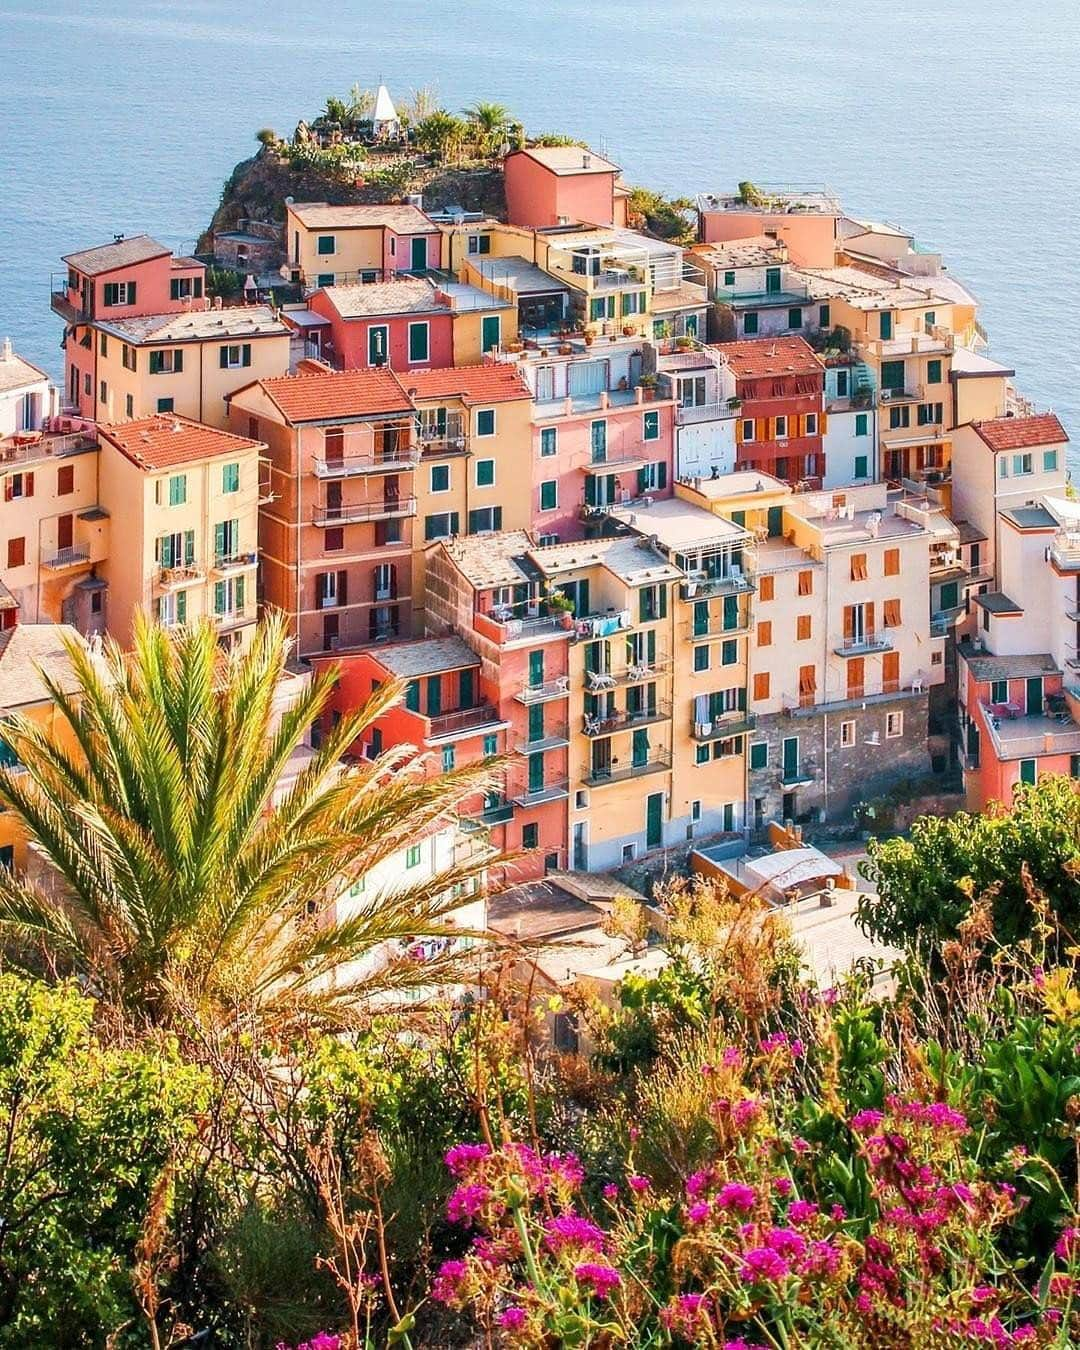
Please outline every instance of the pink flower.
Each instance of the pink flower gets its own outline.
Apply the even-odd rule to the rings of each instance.
[[[877,1128],[884,1119],[883,1112],[873,1109],[866,1109],[857,1113],[850,1122],[851,1129],[857,1133],[868,1133]]]
[[[501,1327],[511,1330],[518,1330],[524,1325],[526,1318],[526,1313],[524,1308],[517,1306],[511,1306],[504,1310],[498,1320]]]
[[[461,1296],[463,1287],[468,1275],[468,1264],[460,1260],[449,1260],[442,1263],[432,1284],[431,1295],[435,1301],[446,1304],[452,1304]]]
[[[634,1175],[628,1176],[628,1184],[630,1189],[640,1194],[649,1190],[650,1186],[649,1178],[642,1175]]]
[[[824,990],[821,995],[822,1002],[827,1006],[834,1006],[839,1000],[840,994],[837,988],[834,986]]]
[[[711,1181],[711,1174],[707,1171],[699,1170],[687,1178],[685,1185],[686,1192],[689,1198],[694,1199],[701,1195],[708,1187]]]
[[[678,1295],[666,1306],[660,1310],[660,1321],[669,1331],[674,1331],[687,1340],[694,1341],[709,1315],[709,1302],[705,1295],[695,1293]]]
[[[491,1191],[487,1186],[480,1184],[468,1184],[460,1187],[452,1193],[447,1202],[447,1216],[450,1222],[468,1226],[480,1213],[491,1196]]]
[[[552,1219],[546,1224],[544,1242],[552,1252],[558,1253],[569,1247],[582,1248],[600,1253],[605,1250],[607,1236],[602,1229],[584,1217],[574,1214],[565,1214]]]
[[[847,1217],[846,1209],[841,1204],[834,1204],[830,1210],[830,1216],[833,1221],[837,1223],[841,1223],[845,1221]]]
[[[480,1143],[476,1144],[462,1143],[456,1145],[449,1149],[445,1156],[445,1164],[449,1170],[456,1178],[460,1178],[467,1172],[471,1170],[473,1165],[489,1155],[490,1149],[486,1144]]]
[[[788,1276],[790,1268],[786,1260],[770,1247],[758,1247],[744,1253],[744,1263],[740,1272],[741,1279],[746,1283],[767,1283],[778,1282]]]
[[[606,1200],[611,1201],[617,1198],[619,1193],[619,1189],[617,1185],[613,1183],[608,1183],[603,1186],[602,1195]]]
[[[690,1222],[695,1223],[700,1223],[705,1221],[709,1216],[711,1211],[708,1202],[703,1201],[699,1201],[689,1207],[687,1211],[687,1217]]]
[[[579,1160],[575,1154],[571,1153],[560,1155],[554,1153],[546,1155],[544,1160],[547,1165],[553,1180],[560,1181],[572,1189],[578,1187],[584,1179],[584,1170]]]
[[[742,1129],[754,1124],[762,1114],[761,1103],[755,1099],[745,1098],[736,1103],[732,1111],[732,1119],[737,1128]]]
[[[793,1184],[789,1177],[783,1176],[777,1176],[773,1181],[774,1188],[778,1195],[785,1197],[789,1195],[793,1189]]]
[[[757,1193],[753,1187],[740,1182],[728,1182],[723,1185],[715,1198],[715,1203],[718,1208],[746,1213],[752,1210],[757,1200]]]
[[[1055,1255],[1062,1260],[1069,1261],[1080,1253],[1080,1227],[1067,1227],[1062,1233],[1055,1246]]]
[[[801,1234],[790,1228],[777,1227],[770,1230],[766,1239],[766,1245],[776,1253],[788,1260],[800,1260],[807,1252],[807,1241]]]
[[[819,1207],[814,1203],[802,1200],[793,1200],[788,1207],[788,1220],[794,1224],[806,1223],[813,1219],[819,1212]]]
[[[742,1052],[736,1047],[726,1047],[721,1058],[722,1066],[731,1070],[742,1066],[743,1060]]]
[[[798,1136],[794,1136],[791,1141],[791,1146],[792,1152],[801,1157],[810,1151],[810,1145],[806,1140]]]
[[[599,1297],[608,1297],[614,1289],[620,1286],[621,1278],[618,1272],[611,1267],[594,1263],[583,1263],[575,1266],[574,1271],[575,1278],[581,1283],[591,1285],[594,1294]]]

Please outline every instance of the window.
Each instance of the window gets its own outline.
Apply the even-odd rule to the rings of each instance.
[[[700,744],[695,747],[695,763],[699,765],[704,764],[709,762],[710,754],[710,748],[708,744]]]
[[[736,272],[733,270],[726,270],[724,273],[723,285],[730,288],[736,286]]]
[[[63,465],[58,468],[57,475],[57,495],[68,495],[72,493],[74,489],[74,465]]]
[[[539,538],[539,547],[547,547],[557,545],[560,541],[560,535],[557,533],[540,533]]]
[[[186,475],[174,475],[168,479],[168,505],[173,506],[186,504]]]
[[[84,393],[88,398],[92,392],[92,375],[87,371],[84,375]]]
[[[782,283],[782,275],[781,268],[776,266],[766,268],[765,274],[766,286],[766,293],[771,294],[775,294],[780,292]]]
[[[899,598],[884,600],[883,613],[883,625],[887,628],[901,626],[901,602]]]
[[[317,286],[321,288],[329,287],[335,284],[335,273],[318,273],[316,280]]]
[[[442,772],[447,773],[454,771],[456,759],[454,746],[449,745],[442,747]]]
[[[450,490],[450,465],[439,464],[430,466],[430,491],[434,494],[443,493]]]
[[[644,441],[653,441],[660,438],[660,414],[658,410],[644,412],[642,420],[642,435]]]
[[[603,420],[593,420],[590,425],[590,450],[592,463],[601,463],[606,461],[607,441],[607,422]]]
[[[1058,453],[1056,449],[1054,450],[1047,450],[1043,452],[1043,472],[1053,472],[1057,470],[1058,464]]]
[[[1021,476],[1029,474],[1033,472],[1033,458],[1031,453],[1024,453],[1014,454],[1012,458],[1012,472],[1014,476]]]
[[[771,621],[760,621],[757,626],[757,636],[756,641],[758,647],[763,647],[770,646],[772,642],[772,626]]]
[[[317,237],[317,255],[322,256],[332,255],[336,252],[335,241],[335,236],[331,235],[321,235]]]
[[[814,694],[816,690],[816,673],[813,665],[806,665],[799,668],[799,689],[800,697],[812,703]]]
[[[491,459],[476,460],[476,487],[483,487],[493,486],[495,482],[495,461]]]
[[[809,413],[805,415],[803,434],[807,436],[813,436],[818,434],[818,418],[816,413]]]
[[[225,369],[247,367],[251,366],[251,343],[231,344],[222,345],[219,349],[219,367]]]
[[[106,283],[103,288],[103,302],[106,307],[111,307],[136,304],[137,287],[135,282],[122,282],[120,283]]]
[[[546,427],[541,429],[540,434],[540,453],[541,457],[553,457],[557,452],[557,429],[554,427]]]
[[[107,336],[103,331],[99,336],[99,352],[102,357],[106,357],[108,352]]]
[[[448,538],[460,532],[458,512],[443,512],[425,517],[425,541]]]
[[[761,770],[768,767],[768,745],[766,741],[752,743],[749,748],[750,752],[749,764],[750,770]]]
[[[801,329],[803,325],[803,313],[801,308],[797,307],[793,307],[788,309],[788,318],[787,325],[789,329]]]
[[[484,736],[482,744],[482,752],[485,757],[495,756],[498,752],[498,735],[493,733]]]
[[[840,727],[840,745],[844,748],[849,748],[855,745],[856,722],[853,720],[846,720],[841,722]]]
[[[754,702],[763,702],[768,700],[770,696],[770,675],[766,672],[759,672],[754,675],[752,689]]]
[[[1035,784],[1037,776],[1037,761],[1034,759],[1024,759],[1019,762],[1019,782],[1023,784]]]
[[[476,428],[475,433],[477,437],[488,437],[495,435],[496,425],[496,415],[494,409],[481,409],[476,411]]]
[[[943,403],[928,403],[918,405],[917,420],[918,426],[925,426],[937,424],[943,422]]]
[[[7,568],[15,568],[25,564],[25,537],[17,537],[8,539],[7,546]]]
[[[883,562],[883,574],[886,576],[900,575],[900,550],[897,548],[889,548],[884,551]]]
[[[998,459],[998,478],[1008,478],[1009,474],[1007,456],[1003,455]]]
[[[903,732],[903,722],[904,716],[902,712],[889,712],[886,717],[886,728],[885,730],[886,738],[898,738],[902,736]]]
[[[230,463],[222,466],[222,493],[227,494],[238,492],[240,483],[240,467],[238,463]]]
[[[868,477],[868,457],[865,455],[857,455],[854,459],[854,476],[856,479]]]
[[[866,413],[857,413],[855,419],[855,435],[858,437],[864,437],[868,435],[869,415]]]
[[[190,298],[201,298],[203,293],[203,277],[186,278],[173,278],[170,282],[170,298],[175,301]]]
[[[867,559],[865,554],[860,553],[851,555],[850,564],[850,579],[853,581],[863,581],[867,579]]]
[[[490,254],[491,240],[490,235],[483,234],[468,236],[467,248],[469,254]]]
[[[549,511],[557,508],[557,480],[549,480],[540,483],[540,511]]]
[[[810,639],[812,635],[812,617],[809,615],[798,615],[796,623],[796,640],[802,641]]]
[[[121,358],[123,367],[134,372],[137,370],[137,354],[136,349],[125,343],[121,347]]]
[[[798,596],[810,596],[813,592],[813,573],[810,571],[802,571],[798,572],[797,591]]]
[[[344,547],[344,530],[340,527],[329,528],[323,531],[323,546],[324,552],[330,552],[341,551]]]
[[[416,322],[408,324],[408,358],[410,363],[423,363],[428,361],[430,348],[429,337],[429,324],[425,322]]]
[[[903,405],[889,407],[889,423],[890,429],[898,429],[907,428],[910,424],[910,405]]]
[[[149,374],[180,373],[183,369],[183,349],[170,349],[166,350],[153,351],[149,352]]]
[[[469,511],[469,534],[478,534],[496,532],[502,528],[502,506],[493,506]]]
[[[881,389],[896,392],[902,392],[905,388],[905,363],[901,359],[881,362]]]
[[[773,575],[764,575],[759,577],[759,601],[771,601],[774,597],[774,593],[775,579]]]
[[[996,680],[991,682],[991,702],[995,704],[1003,704],[1008,702],[1008,680]]]
[[[167,398],[159,398],[156,405],[158,413],[170,413],[174,411],[175,400],[171,397]]]
[[[758,334],[758,314],[755,312],[748,312],[744,314],[743,325],[743,333],[747,336],[752,336]]]
[[[788,434],[788,418],[783,415],[775,417],[774,430],[774,435],[777,440],[783,440],[787,438]]]
[[[891,339],[893,335],[893,314],[889,311],[883,311],[880,315],[880,338],[887,341]]]
[[[130,419],[134,417],[134,400],[133,395],[129,393],[125,397],[125,416]]]
[[[215,524],[214,560],[220,563],[223,559],[235,557],[240,552],[239,545],[239,519],[232,519]]]
[[[829,327],[831,320],[830,306],[826,303],[819,306],[819,326],[824,329]]]
[[[6,484],[4,495],[6,500],[23,497],[32,497],[34,493],[34,472],[18,472],[11,475]]]
[[[615,295],[593,298],[590,302],[590,319],[601,321],[607,318],[615,318]]]
[[[632,292],[621,294],[621,315],[626,316],[645,312],[647,305],[646,293],[642,292]]]
[[[708,670],[710,665],[710,649],[708,645],[703,644],[695,647],[693,654],[693,668],[695,672],[700,672]]]
[[[743,419],[741,422],[741,442],[748,443],[755,441],[755,424],[753,419]]]
[[[927,364],[927,384],[938,384],[942,382],[942,363],[940,359],[930,359]]]
[[[532,850],[537,848],[539,844],[539,827],[537,823],[533,822],[523,826],[522,831],[522,847],[527,850]]]
[[[736,664],[738,657],[738,642],[732,639],[728,639],[723,642],[721,646],[721,665],[727,665]]]
[[[412,845],[407,848],[406,855],[406,867],[410,869],[419,865],[421,860],[421,845]]]
[[[106,381],[102,380],[100,383],[99,392],[99,402],[103,404],[107,403],[108,399],[108,386]]]

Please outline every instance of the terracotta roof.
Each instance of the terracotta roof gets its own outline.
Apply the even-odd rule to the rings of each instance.
[[[345,372],[316,372],[264,379],[256,383],[279,409],[288,423],[335,421],[412,411],[412,405],[401,384],[391,371],[380,368]]]
[[[151,472],[219,456],[264,448],[262,443],[173,414],[156,414],[149,417],[122,423],[98,426],[99,436],[140,468]]]
[[[83,646],[83,639],[74,627],[64,624],[19,624],[0,632],[0,709],[9,710],[25,705],[49,701],[50,695],[41,680],[41,672],[51,677],[66,694],[79,688],[64,641],[71,640]]]
[[[85,275],[97,275],[145,261],[170,254],[170,249],[147,235],[137,235],[133,237],[63,256],[62,260]]]
[[[430,281],[419,279],[404,279],[391,282],[323,287],[320,292],[341,317],[346,318],[440,311],[448,312],[448,306],[437,298],[436,288]]]
[[[292,203],[288,209],[307,228],[388,228],[397,233],[437,232],[438,227],[418,208],[409,204],[333,205],[324,202]]]
[[[730,367],[737,378],[751,378],[775,375],[823,373],[823,363],[806,341],[800,337],[786,338],[766,338],[753,340],[710,344],[718,352],[727,357]]]
[[[402,376],[402,382],[411,396],[419,399],[458,397],[467,405],[493,403],[531,398],[531,392],[516,366],[506,363],[493,363],[417,371]]]
[[[994,451],[1013,450],[1068,442],[1069,438],[1057,416],[1051,413],[1022,417],[1004,417],[972,424],[973,428],[983,441]]]
[[[559,176],[574,176],[582,174],[618,173],[620,168],[603,157],[581,146],[535,146],[523,148],[520,152]]]

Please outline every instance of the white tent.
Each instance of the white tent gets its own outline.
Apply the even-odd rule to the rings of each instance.
[[[376,135],[396,136],[400,130],[400,119],[388,90],[384,84],[380,84],[377,90],[372,118],[373,128]]]

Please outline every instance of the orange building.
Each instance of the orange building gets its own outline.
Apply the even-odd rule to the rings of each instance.
[[[807,483],[819,488],[826,469],[822,438],[825,430],[823,362],[802,337],[719,343],[714,346],[736,378],[736,398],[740,404],[736,424],[736,470],[761,470],[790,484]]]
[[[534,146],[511,152],[503,162],[509,225],[539,229],[580,222],[609,226],[626,224],[625,195],[617,186],[620,169],[601,156],[579,146]]]

